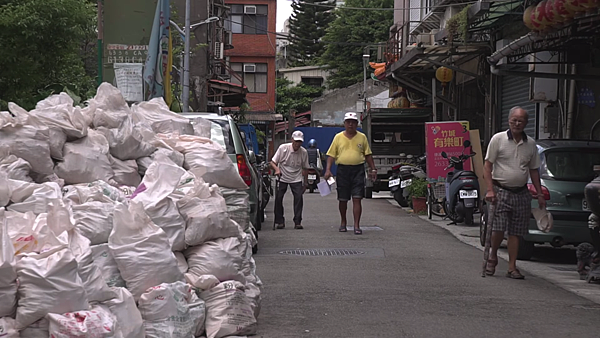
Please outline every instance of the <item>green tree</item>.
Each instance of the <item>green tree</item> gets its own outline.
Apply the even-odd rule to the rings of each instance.
[[[92,1],[70,0],[0,0],[0,66],[0,109],[6,109],[6,103],[12,101],[28,109],[32,109],[38,101],[55,92],[61,91],[66,87],[76,95],[87,98],[93,95],[96,83],[93,77],[97,74],[97,67],[94,62],[96,53],[96,7]]]
[[[324,49],[324,44],[320,40],[325,34],[327,28],[334,18],[332,7],[325,6],[335,6],[335,0],[325,1],[306,0],[301,2],[293,1],[292,6],[293,11],[289,21],[289,35],[288,58],[292,67],[312,65],[316,64]],[[318,3],[318,6],[309,4]]]
[[[325,50],[320,59],[320,63],[335,71],[328,79],[329,88],[343,88],[361,81],[363,77],[363,63],[362,56],[366,44],[373,43],[385,43],[389,37],[389,29],[393,23],[393,11],[380,11],[347,9],[343,7],[368,8],[393,8],[394,0],[347,0],[343,6],[336,10],[336,19],[331,23],[323,40],[326,42]]]
[[[292,86],[293,82],[285,78],[276,78],[276,94],[277,98],[276,102],[276,112],[288,117],[290,109],[295,109],[299,114],[310,110],[313,99],[321,96],[324,89],[323,87],[314,87],[301,83],[295,86]]]

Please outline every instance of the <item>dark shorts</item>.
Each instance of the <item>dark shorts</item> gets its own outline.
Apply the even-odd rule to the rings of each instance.
[[[338,165],[337,169],[336,178],[338,197],[338,201],[348,201],[352,198],[362,199],[364,196],[365,188],[365,180],[364,163],[359,165]]]
[[[531,213],[531,203],[532,197],[527,188],[517,193],[495,186],[496,196],[497,200],[495,208],[496,208],[492,225],[493,231],[501,231],[503,232],[507,230],[509,235],[520,236],[525,236],[528,232],[529,224]]]

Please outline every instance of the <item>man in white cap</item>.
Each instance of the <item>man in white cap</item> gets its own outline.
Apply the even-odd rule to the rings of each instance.
[[[282,230],[285,226],[283,199],[289,185],[294,198],[294,229],[303,229],[302,223],[303,195],[306,189],[307,175],[307,171],[310,167],[308,159],[308,153],[306,149],[302,147],[304,137],[302,131],[295,131],[292,135],[292,143],[283,144],[279,147],[271,161],[271,166],[275,172],[275,176],[280,176],[280,180],[275,202],[275,227]]]
[[[346,216],[347,204],[351,198],[353,202],[354,228],[354,234],[361,235],[360,220],[362,213],[362,206],[361,201],[364,196],[365,188],[365,170],[364,165],[366,160],[370,169],[369,174],[375,179],[377,173],[368,141],[365,135],[357,130],[358,124],[358,118],[356,113],[352,112],[345,113],[344,121],[345,131],[338,133],[335,137],[328,151],[327,169],[324,178],[327,179],[332,176],[331,170],[334,160],[337,165],[337,188],[341,223],[339,229],[340,232],[346,232],[347,221]]]

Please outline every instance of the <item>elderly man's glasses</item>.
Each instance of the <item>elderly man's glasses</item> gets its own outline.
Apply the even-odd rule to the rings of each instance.
[[[519,125],[526,124],[527,121],[523,120],[515,119],[510,119],[509,122],[512,125]]]

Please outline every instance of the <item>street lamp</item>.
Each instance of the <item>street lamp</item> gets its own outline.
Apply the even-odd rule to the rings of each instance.
[[[171,20],[170,22],[176,29],[179,33],[183,35],[184,39],[184,52],[182,98],[183,104],[182,108],[183,112],[189,112],[189,82],[190,60],[190,30],[204,24],[205,24],[221,20],[219,17],[210,17],[205,20],[199,22],[192,25],[190,25],[190,0],[186,0],[185,26],[183,31],[176,23]]]
[[[363,116],[365,116],[367,108],[367,102],[366,98],[367,88],[366,82],[367,78],[367,65],[371,56],[368,54],[363,54],[362,58],[363,58],[364,77],[363,86],[364,84],[363,93]]]

